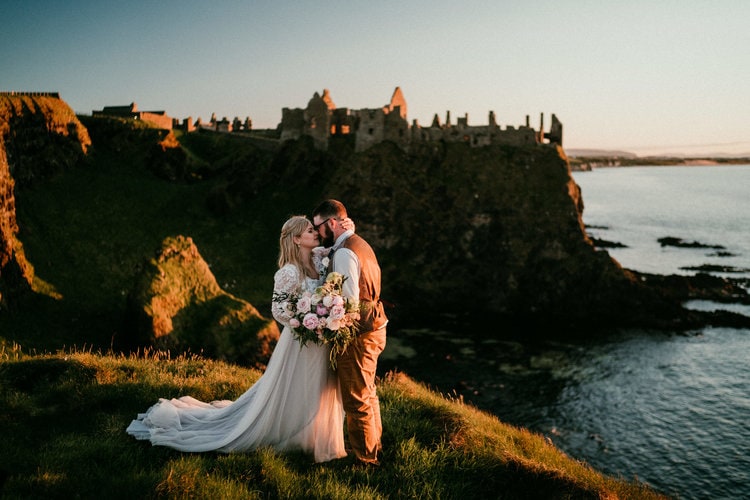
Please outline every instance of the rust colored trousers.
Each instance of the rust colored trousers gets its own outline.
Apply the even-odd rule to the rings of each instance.
[[[337,359],[337,372],[342,394],[343,405],[346,415],[346,421],[349,443],[358,460],[370,463],[377,463],[377,454],[381,447],[382,423],[381,423],[379,402],[376,391],[375,380],[378,357],[386,346],[386,327],[359,335]]]

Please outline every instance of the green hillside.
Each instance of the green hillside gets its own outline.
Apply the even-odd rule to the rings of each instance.
[[[104,355],[76,350],[26,357],[19,348],[0,349],[0,431],[5,441],[0,449],[0,491],[3,498],[99,498],[103,494],[110,498],[339,498],[343,499],[408,498],[640,499],[660,497],[642,485],[610,478],[565,455],[543,437],[508,425],[455,399],[442,397],[402,374],[391,374],[379,385],[384,431],[384,465],[373,471],[358,469],[347,458],[313,466],[310,457],[300,453],[279,454],[267,449],[241,454],[183,453],[134,440],[123,431],[131,419],[162,397],[175,397],[188,394],[204,400],[236,398],[259,376],[259,372],[188,355],[173,359],[163,353],[151,352],[144,356]]]

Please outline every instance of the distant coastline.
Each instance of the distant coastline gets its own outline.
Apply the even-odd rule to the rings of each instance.
[[[620,151],[586,150],[570,150],[566,152],[572,171],[588,171],[596,168],[642,166],[708,166],[731,165],[750,165],[750,153],[744,156],[696,156],[692,157],[682,156],[647,156],[641,157],[634,154]]]

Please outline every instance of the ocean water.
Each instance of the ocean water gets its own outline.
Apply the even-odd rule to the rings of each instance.
[[[714,274],[744,278],[750,277],[750,231],[748,225],[750,214],[750,166],[653,167],[606,168],[574,173],[574,178],[581,188],[584,202],[584,221],[590,236],[625,245],[625,248],[609,248],[608,252],[625,267],[641,271],[660,274],[695,274],[694,268],[705,265],[731,268],[731,272]],[[658,240],[664,237],[675,237],[687,242],[697,242],[707,246],[720,246],[725,248],[680,248],[661,245]]]
[[[540,408],[531,425],[569,453],[609,473],[645,481],[662,492],[682,498],[750,498],[750,330],[717,328],[707,328],[686,334],[655,334],[651,332],[614,332],[608,338],[583,346],[564,346],[556,351],[565,353],[550,375],[563,386],[554,401]],[[608,250],[624,267],[659,274],[695,274],[694,268],[708,265],[723,270],[712,274],[748,279],[750,273],[750,166],[668,167],[607,168],[573,174],[581,188],[585,207],[583,219],[590,235],[628,246]],[[724,249],[662,247],[657,239],[668,236]],[[750,315],[750,307],[739,304],[722,305],[696,300],[685,306],[702,309],[723,308]]]
[[[525,343],[498,340],[480,331],[472,338],[448,332],[401,331],[391,334],[382,365],[387,369],[401,369],[444,393],[453,393],[508,422],[547,436],[567,454],[613,476],[643,481],[664,494],[683,499],[750,499],[750,329],[706,328],[689,332],[662,332],[612,329],[593,340]],[[658,274],[694,274],[693,268],[709,265],[722,269],[714,274],[747,280],[750,275],[750,165],[719,167],[642,167],[610,168],[574,173],[574,179],[581,186],[585,208],[583,218],[590,235],[627,246],[606,250],[626,268]],[[723,308],[750,315],[750,306],[694,301],[685,306],[707,310]],[[658,238],[671,237],[724,249],[661,247]]]

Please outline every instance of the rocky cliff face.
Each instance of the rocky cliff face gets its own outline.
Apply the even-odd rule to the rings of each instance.
[[[327,194],[343,201],[358,224],[357,231],[366,237],[377,250],[383,269],[383,297],[396,304],[391,313],[403,317],[432,316],[438,323],[454,316],[484,325],[515,324],[531,327],[580,328],[609,324],[670,321],[681,309],[676,302],[665,300],[625,270],[605,252],[595,250],[582,224],[583,203],[563,150],[552,146],[471,148],[462,144],[431,145],[407,154],[390,145],[383,144],[366,153],[349,157],[332,175]]]
[[[14,183],[10,173],[4,143],[0,137],[0,305],[6,306],[10,304],[13,298],[30,289],[31,283],[31,269],[23,255],[22,247],[16,237],[18,230],[15,212]]]
[[[67,104],[55,97],[0,96],[0,304],[7,305],[12,304],[15,298],[31,288],[33,268],[25,259],[21,242],[17,238],[18,229],[16,221],[14,189],[16,185],[32,184],[36,180],[62,170],[79,161],[91,142],[86,131]]]

